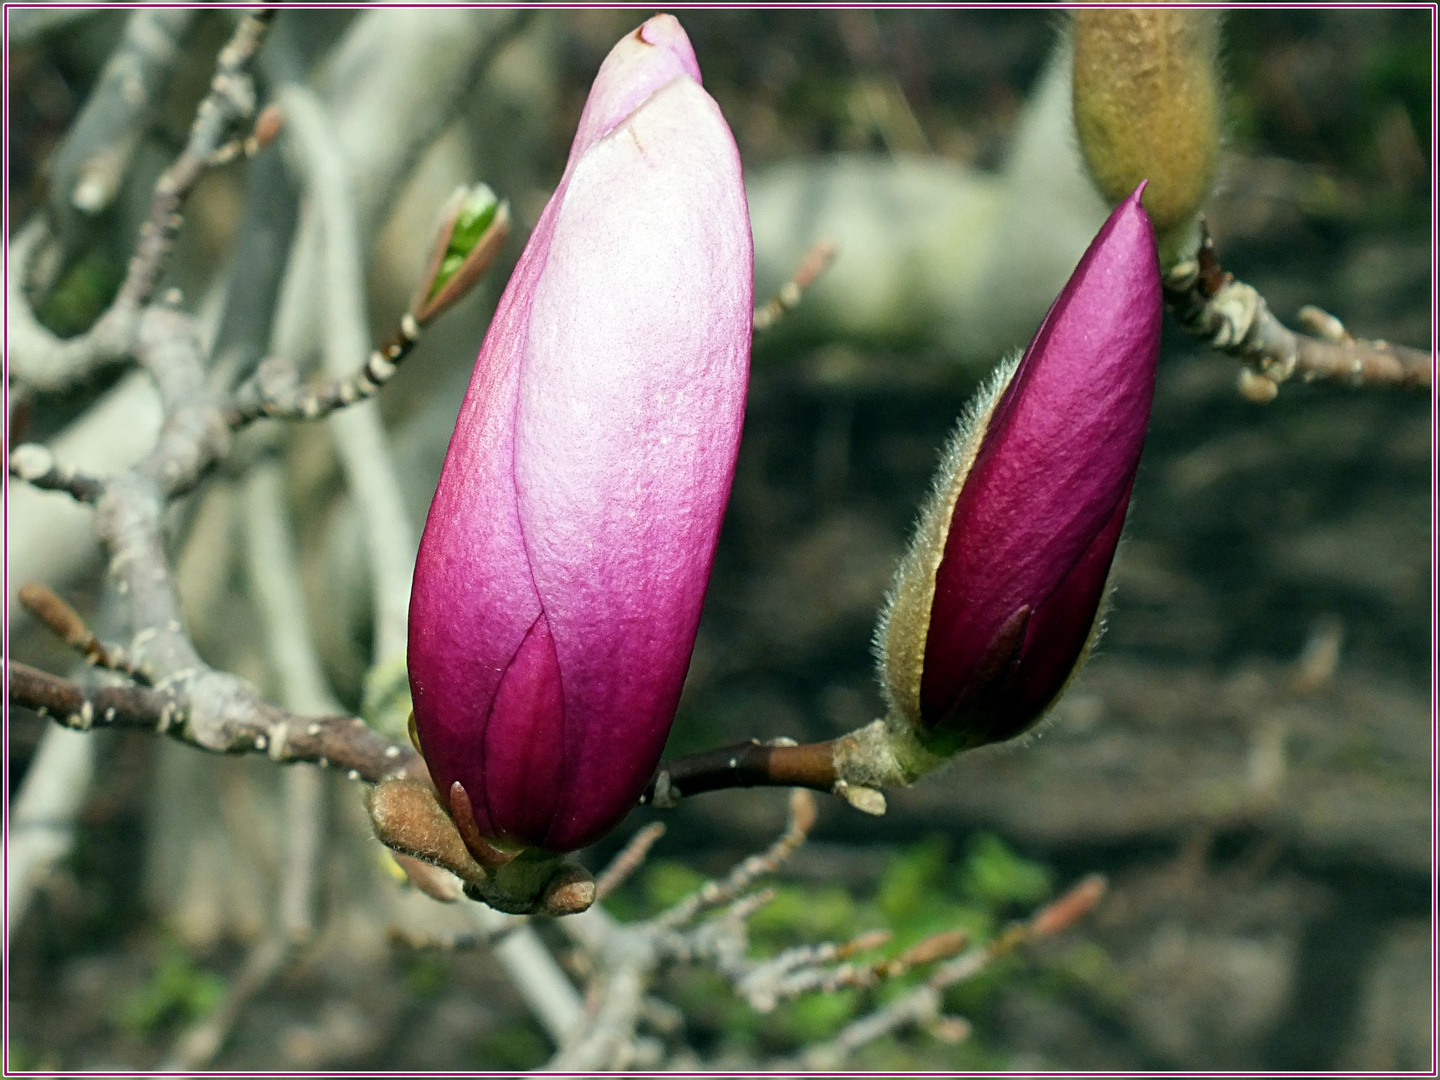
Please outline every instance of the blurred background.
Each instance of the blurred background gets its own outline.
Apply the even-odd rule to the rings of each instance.
[[[1287,382],[1272,405],[1249,405],[1235,390],[1237,365],[1167,327],[1152,421],[1103,644],[1041,738],[972,755],[891,798],[881,819],[823,799],[819,824],[753,926],[759,949],[893,928],[900,944],[955,925],[984,936],[1092,870],[1109,875],[1111,893],[1081,926],[954,989],[946,1007],[976,1025],[958,1047],[916,1033],[875,1042],[850,1063],[868,1069],[1428,1069],[1432,1060],[1432,412],[1426,393]],[[869,646],[875,614],[948,431],[988,366],[1027,339],[1106,212],[1079,170],[1055,46],[1066,23],[1058,11],[686,11],[681,19],[742,152],[755,227],[758,301],[777,289],[817,238],[839,242],[837,263],[790,318],[758,339],[740,465],[671,754],[757,737],[829,738],[881,714]],[[41,882],[8,940],[10,1068],[153,1068],[217,1005],[272,916],[279,781],[267,761],[221,760],[145,735],[101,732],[72,850]],[[1358,335],[1432,348],[1432,14],[1424,10],[1255,10],[1226,15],[1227,138],[1219,186],[1206,211],[1223,265],[1259,289],[1287,325],[1304,303],[1325,307]],[[469,79],[439,137],[380,194],[366,226],[371,331],[377,341],[395,325],[425,261],[434,209],[460,180],[484,180],[512,204],[518,233],[484,286],[431,332],[379,399],[414,525],[420,527],[488,314],[562,167],[594,70],[647,10],[546,12],[477,32],[474,57],[425,59],[428,11],[386,11],[387,50],[364,53],[359,13],[285,10],[261,58],[262,100],[287,80],[315,84],[361,148],[406,120],[346,92],[394,59],[416,80]],[[408,948],[386,936],[398,915],[353,783],[330,777],[316,940],[242,1009],[212,1065],[225,1069],[520,1069],[542,1065],[553,1049],[489,952]],[[44,322],[61,334],[86,328],[116,289],[154,178],[177,151],[234,17],[207,10],[183,26],[183,50],[104,210],[75,228],[31,289]],[[279,445],[312,626],[335,697],[350,711],[363,707],[373,626],[362,536],[327,427],[288,430]],[[126,26],[127,12],[54,13],[10,10],[8,231],[45,210],[58,151]],[[274,690],[245,567],[244,452],[175,514],[175,564],[192,631],[205,659]],[[597,869],[642,822],[663,817],[670,829],[641,873],[608,903],[622,917],[645,915],[768,842],[784,823],[783,791],[706,794],[665,813],[642,809],[582,860]],[[655,988],[685,1013],[679,1041],[714,1068],[751,1066],[832,1034],[887,993],[843,991],[756,1015],[711,974],[681,968]],[[99,567],[80,512],[54,495],[11,491],[9,656],[57,672],[71,669],[71,655],[14,610],[14,588],[42,579],[103,626]],[[261,159],[211,172],[192,196],[170,278],[213,331]],[[10,438],[59,439],[111,462],[120,437],[95,418],[109,403],[141,445],[155,408],[115,370],[64,393],[16,394]],[[17,710],[7,726],[10,795],[23,784],[46,722]],[[276,221],[298,198],[271,180]]]

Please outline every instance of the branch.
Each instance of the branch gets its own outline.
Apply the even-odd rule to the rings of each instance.
[[[1382,341],[1369,341],[1352,337],[1338,319],[1314,307],[1303,308],[1298,316],[1312,336],[1297,334],[1285,327],[1270,311],[1263,297],[1251,286],[1237,280],[1221,268],[1209,233],[1202,219],[1202,242],[1197,256],[1170,269],[1164,279],[1166,305],[1189,334],[1252,365],[1241,372],[1240,387],[1245,396],[1261,404],[1275,398],[1279,384],[1297,374],[1305,381],[1324,379],[1359,385],[1386,385],[1429,388],[1432,384],[1434,354]]]
[[[90,96],[54,155],[51,173],[50,209],[53,221],[67,222],[77,211],[92,218],[114,202],[146,124],[150,121],[180,53],[180,43],[198,12],[179,8],[149,8],[130,13],[120,42],[105,64]]]
[[[47,875],[51,867],[67,854],[72,844],[78,815],[87,795],[94,770],[95,747],[92,738],[61,728],[50,726],[29,765],[20,788],[9,804],[5,853],[6,900],[5,904],[7,949],[16,929],[21,923],[35,889]]]
[[[309,939],[313,931],[313,888],[323,806],[323,784],[317,771],[305,768],[288,770],[284,779],[285,813],[284,853],[278,909],[278,926],[253,946],[216,1010],[188,1028],[175,1043],[164,1068],[177,1071],[203,1069],[218,1054],[248,1003],[289,963],[297,947]],[[281,685],[280,697],[290,707],[326,708],[332,704],[307,629],[293,545],[282,513],[280,469],[272,460],[258,463],[246,477],[245,495],[247,567],[264,629],[271,667]]]
[[[310,626],[299,565],[299,552],[285,512],[285,479],[279,462],[268,456],[251,467],[244,480],[245,562],[250,591],[260,616],[267,663],[274,678],[279,702],[300,713],[324,713],[341,711],[326,678]]]
[[[977,946],[941,966],[923,984],[847,1026],[830,1042],[806,1049],[797,1062],[778,1064],[813,1070],[835,1070],[854,1052],[872,1041],[911,1026],[922,1026],[944,1041],[959,1042],[970,1035],[970,1023],[959,1018],[943,1016],[941,1008],[944,989],[980,974],[995,960],[1024,945],[1061,932],[1090,912],[1104,895],[1107,885],[1102,875],[1087,876],[1060,897],[1035,913],[1027,922],[1014,925],[984,946]]]
[[[222,999],[211,1013],[185,1030],[174,1045],[168,1060],[161,1066],[165,1072],[174,1073],[205,1068],[220,1050],[246,1004],[269,983],[284,965],[291,951],[288,943],[277,934],[272,934],[251,947],[243,965],[228,986]]]
[[[770,743],[750,741],[661,763],[639,800],[640,805],[652,805],[664,809],[673,808],[681,798],[712,791],[740,787],[771,786],[801,787],[830,792],[836,781],[833,759],[833,742],[799,745],[789,741]]]
[[[139,312],[113,303],[83,335],[61,340],[39,322],[32,309],[24,287],[39,248],[52,237],[43,219],[36,218],[23,227],[11,242],[6,292],[8,374],[16,384],[37,391],[60,391],[74,384],[102,367],[122,361],[129,357]]]
[[[30,583],[19,588],[18,598],[25,608],[69,646],[79,652],[87,663],[126,675],[140,682],[147,682],[144,673],[137,668],[132,659],[122,648],[101,642],[74,609],[48,587],[37,583]]]
[[[283,512],[283,472],[276,461],[262,461],[246,476],[245,493],[249,574],[265,625],[271,667],[279,677],[283,702],[301,710],[333,707],[306,617],[296,549]],[[519,991],[558,1044],[579,1020],[579,999],[541,940],[520,918],[507,916],[482,905],[470,905],[478,937],[489,942]],[[286,777],[287,821],[286,869],[281,898],[281,920],[290,943],[308,937],[321,791],[313,771],[293,769]],[[224,1029],[213,1025],[196,1029],[200,1047],[216,1047]],[[426,864],[404,868],[423,889],[428,875],[438,874]],[[191,1056],[192,1069],[209,1059]]]
[[[298,712],[340,711],[326,681],[309,625],[296,547],[284,510],[284,477],[278,462],[267,458],[254,465],[245,477],[244,496],[247,576],[260,613],[269,668],[278,682],[280,702]],[[284,780],[286,834],[280,902],[280,921],[288,947],[307,942],[313,931],[313,892],[324,807],[322,777],[312,769],[289,769]]]
[[[803,258],[797,271],[766,304],[755,309],[752,322],[755,332],[762,332],[769,329],[783,317],[798,306],[805,292],[832,264],[838,250],[835,242],[822,238],[812,246]]]
[[[153,191],[149,216],[142,227],[127,273],[111,305],[85,334],[63,342],[37,321],[24,294],[24,284],[34,253],[48,232],[39,220],[22,229],[12,253],[16,259],[7,283],[8,357],[12,376],[32,389],[60,390],[87,376],[100,366],[127,358],[136,348],[143,306],[150,300],[182,220],[179,211],[184,199],[207,169],[232,127],[253,112],[255,93],[247,69],[261,43],[274,9],[246,15],[220,55],[210,90],[200,104],[185,149],[158,180]]]
[[[798,745],[789,740],[745,743],[661,763],[639,802],[669,809],[685,796],[735,787],[773,786],[796,787],[832,792],[863,812],[879,816],[887,808],[881,788],[907,785],[942,761],[923,747],[909,731],[879,720],[842,736],[820,743]]]
[[[203,102],[189,147],[158,185],[150,226],[141,239],[126,282],[107,316],[127,318],[127,340],[160,386],[165,425],[158,444],[139,466],[101,485],[81,484],[72,473],[64,483],[96,501],[95,528],[111,556],[112,584],[136,632],[129,650],[131,672],[157,684],[85,686],[16,663],[9,672],[9,699],[78,730],[115,725],[167,733],[202,749],[228,753],[261,752],[278,762],[306,762],[347,771],[352,779],[429,779],[415,751],[381,737],[356,718],[307,717],[270,705],[239,677],[211,669],[201,661],[182,624],[160,525],[168,503],[228,454],[231,408],[206,390],[202,354],[192,320],[162,305],[144,310],[179,220],[172,212],[198,174],[196,163],[224,160],[234,143],[221,144],[223,104],[241,100],[239,70],[258,44],[258,22],[247,20],[223,54],[211,98],[224,97],[213,111]],[[526,997],[558,1042],[578,1021],[579,1000],[534,932],[519,925],[495,949]],[[192,1031],[177,1049],[177,1061],[204,1061],[214,1054],[245,1001],[277,971],[288,952],[283,943],[266,943],[255,951],[217,1019]],[[285,911],[293,928],[301,926],[314,843],[309,820],[291,842],[291,863],[306,869],[288,876]],[[344,224],[329,237],[353,266],[331,320],[349,319],[350,333],[365,323],[350,301],[360,294],[359,266],[352,225]],[[111,657],[58,597],[50,624],[96,658]],[[458,296],[476,277],[472,259],[456,284],[427,305],[425,322]],[[18,462],[37,478],[63,479],[51,459],[39,469],[33,453]],[[476,905],[478,924],[493,927],[487,916],[504,917]],[[379,385],[374,362],[357,378]],[[502,227],[491,235],[490,258],[504,236]],[[522,21],[506,14],[505,26]]]
[[[414,750],[383,738],[357,718],[338,716],[302,717],[263,702],[239,677],[209,671],[153,688],[130,685],[85,686],[18,662],[10,662],[8,693],[10,705],[30,709],[71,729],[85,731],[101,727],[145,730],[172,736],[205,750],[223,753],[264,753],[277,763],[307,762],[348,773],[355,779],[375,783],[385,778],[408,775],[420,760]],[[194,722],[201,711],[217,713],[219,722],[200,739]],[[201,698],[220,698],[223,707],[196,703]],[[192,683],[197,692],[188,695],[176,687]]]
[[[133,667],[155,686],[154,691],[132,686],[87,690],[31,669],[11,669],[11,701],[45,709],[73,728],[112,723],[169,732],[199,747],[217,752],[266,752],[276,760],[331,761],[370,781],[404,771],[416,759],[412,750],[382,739],[358,720],[331,718],[308,721],[266,703],[245,680],[204,665],[184,627],[166,549],[163,524],[167,503],[194,483],[206,468],[229,453],[229,430],[219,399],[206,390],[203,359],[193,319],[167,306],[144,308],[135,333],[135,352],[160,390],[165,422],[155,448],[133,469],[108,480],[96,501],[95,530],[110,556],[110,582],[129,615],[134,636],[128,648]],[[175,210],[236,119],[248,113],[254,99],[244,67],[255,53],[271,13],[246,17],[220,55],[211,91],[200,105],[187,148],[157,183],[149,226],[142,233],[127,278],[112,310],[137,307],[148,298],[179,221]]]
[[[81,503],[95,503],[104,491],[105,481],[101,478],[88,475],[67,464],[59,463],[50,448],[40,444],[28,443],[16,447],[10,454],[8,465],[10,474],[42,490],[65,492]]]
[[[9,13],[8,28],[8,44],[12,49],[32,45],[40,39],[71,27],[75,23],[100,15],[105,10],[97,7],[55,7],[48,5],[34,8],[17,8]]]

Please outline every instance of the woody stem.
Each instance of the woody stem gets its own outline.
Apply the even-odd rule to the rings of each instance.
[[[802,787],[828,792],[833,789],[837,779],[834,761],[834,741],[800,745],[767,745],[754,740],[661,763],[640,799],[642,805],[671,806],[682,797],[728,788],[766,786]]]

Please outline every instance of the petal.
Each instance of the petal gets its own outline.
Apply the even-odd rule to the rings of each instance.
[[[554,638],[565,685],[566,775],[549,846],[569,846],[605,818],[605,829],[634,802],[659,757],[683,683],[733,470],[743,416],[752,308],[751,245],[736,151],[717,107],[693,81],[674,80],[583,157],[568,183],[533,306],[516,430],[516,479],[530,565]]]
[[[1041,602],[1032,618],[1011,696],[993,720],[988,741],[1005,741],[1023,732],[1044,713],[1066,685],[1091,636],[1125,519],[1129,500],[1129,489],[1108,522],[1057,588]]]
[[[699,66],[684,30],[673,16],[661,14],[653,17],[618,43],[607,56],[596,77],[580,120],[567,165],[567,173],[594,144],[631,116],[647,98],[677,78],[687,78],[699,84],[701,80]]]
[[[528,566],[514,484],[514,425],[533,291],[544,266],[556,213],[547,206],[501,298],[481,349],[459,414],[419,546],[410,606],[407,657],[416,725],[431,773],[442,792],[458,779],[472,795],[479,826],[494,835],[484,816],[484,732],[501,678],[542,609]]]
[[[484,733],[485,755],[484,812],[494,827],[494,835],[531,845],[543,843],[560,791],[564,720],[562,677],[547,619],[542,615],[536,619],[503,676],[492,703],[491,714]]]

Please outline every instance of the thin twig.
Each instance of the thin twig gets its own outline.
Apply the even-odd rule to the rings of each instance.
[[[619,887],[643,862],[653,846],[665,833],[665,824],[654,821],[636,833],[627,843],[595,881],[595,901],[599,901]]]
[[[125,674],[142,683],[149,683],[148,675],[134,664],[130,656],[121,647],[101,642],[89,628],[78,613],[49,587],[38,583],[28,583],[19,590],[18,599],[35,617],[92,665]]]
[[[357,372],[341,375],[315,386],[301,387],[296,365],[283,357],[272,357],[260,363],[254,375],[238,388],[229,415],[231,427],[238,428],[262,416],[279,419],[304,420],[323,418],[335,410],[376,396],[419,342],[425,328],[469,292],[493,262],[509,232],[508,205],[500,203],[487,230],[435,298],[426,299],[447,249],[460,204],[469,190],[462,186],[453,197],[447,215],[442,215],[437,232],[434,256],[421,279],[414,302],[386,342],[370,353],[364,365]]]
[[[804,842],[816,819],[816,807],[813,795],[806,789],[797,789],[791,793],[787,829],[766,852],[749,857],[734,867],[724,879],[707,882],[654,920],[657,925],[666,928],[679,928],[703,911],[735,900],[757,877],[775,872]]]
[[[137,246],[114,304],[137,309],[150,299],[181,222],[180,205],[209,167],[214,155],[236,124],[254,114],[255,93],[248,69],[275,14],[275,7],[247,13],[220,53],[208,93],[199,104],[184,151],[161,176],[155,186],[148,220],[142,225]]]
[[[61,464],[50,449],[42,444],[26,443],[15,447],[10,453],[8,467],[11,475],[30,484],[38,489],[63,492],[82,503],[95,503],[104,491],[105,479],[86,474],[67,464]]]
[[[762,332],[769,329],[785,315],[798,306],[805,292],[832,264],[838,249],[833,240],[821,239],[814,244],[805,255],[795,273],[766,304],[756,309],[753,315],[753,326],[755,331]]]
[[[1301,320],[1316,337],[1293,333],[1274,316],[1258,291],[1221,269],[1210,235],[1202,223],[1202,244],[1195,259],[1182,262],[1167,272],[1164,284],[1166,304],[1186,331],[1217,349],[1249,363],[1241,375],[1240,388],[1249,399],[1262,403],[1275,398],[1279,384],[1297,374],[1303,381],[1326,379],[1360,385],[1386,385],[1429,388],[1432,384],[1434,354],[1382,341],[1354,339],[1336,318],[1312,306],[1301,310]]]
[[[398,328],[385,344],[372,351],[360,371],[312,386],[301,386],[296,366],[286,358],[272,357],[263,361],[252,376],[236,390],[234,401],[226,415],[230,426],[237,429],[263,417],[286,420],[306,420],[322,418],[338,409],[373,397],[381,389],[420,340],[421,327],[407,314]]]
[[[744,971],[745,920],[771,897],[768,891],[746,896],[740,895],[759,875],[775,871],[801,844],[815,820],[815,802],[809,791],[797,790],[791,796],[786,831],[764,854],[750,857],[735,867],[723,880],[709,882],[660,915],[640,923],[620,926],[597,904],[582,914],[562,920],[561,925],[590,956],[596,973],[586,990],[586,1016],[545,1067],[553,1072],[624,1068],[635,1059],[635,1032],[650,979],[663,960],[690,961],[705,956],[723,970]],[[680,928],[703,911],[730,903],[725,915],[681,934]]]
[[[270,982],[283,966],[290,950],[287,942],[278,935],[270,935],[251,948],[241,969],[229,984],[221,1001],[209,1015],[186,1030],[177,1040],[162,1070],[168,1072],[202,1069],[210,1063],[219,1052],[246,1004]]]
[[[817,1070],[835,1070],[857,1049],[877,1039],[913,1025],[926,1027],[955,1042],[969,1034],[968,1022],[941,1014],[941,995],[946,988],[976,976],[996,960],[1019,947],[1063,931],[1090,912],[1106,892],[1106,882],[1102,875],[1090,875],[1035,913],[1027,922],[1015,924],[986,944],[974,947],[935,970],[926,982],[875,1011],[852,1022],[829,1042],[806,1049],[801,1058],[801,1067]]]

